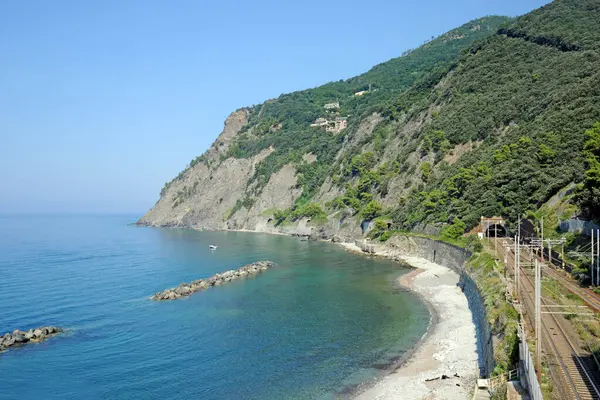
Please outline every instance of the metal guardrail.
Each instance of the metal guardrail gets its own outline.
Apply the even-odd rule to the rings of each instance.
[[[488,379],[488,390],[491,392],[506,384],[507,382],[519,379],[519,372],[518,368],[513,370],[509,371],[500,375]]]

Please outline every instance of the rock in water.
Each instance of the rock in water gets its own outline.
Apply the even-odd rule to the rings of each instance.
[[[155,294],[150,298],[158,301],[165,300],[173,300],[188,296],[196,292],[213,286],[217,286],[243,278],[261,273],[277,265],[270,261],[259,261],[244,266],[236,270],[226,271],[222,273],[218,273],[208,278],[193,281],[189,284],[185,282],[174,288],[170,288]]]
[[[64,331],[62,328],[49,326],[47,327],[41,327],[29,330],[25,332],[17,329],[12,332],[14,333],[6,333],[2,336],[0,336],[0,352],[12,347],[29,343],[34,343],[43,341]]]

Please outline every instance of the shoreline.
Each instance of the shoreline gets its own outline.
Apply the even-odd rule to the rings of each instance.
[[[362,382],[350,390],[339,393],[335,398],[349,398],[357,400],[393,400],[397,399],[462,400],[470,397],[479,374],[476,331],[466,297],[458,285],[459,275],[448,268],[419,257],[403,256],[399,257],[385,250],[366,253],[353,242],[338,242],[322,239],[309,239],[336,244],[346,250],[361,256],[386,258],[398,262],[402,262],[415,269],[396,279],[396,284],[417,294],[429,309],[431,317],[427,330],[415,345],[401,357],[396,360],[378,376]],[[229,229],[225,232],[260,233],[264,234],[293,237],[308,237],[308,235],[296,235],[280,231],[239,229]]]
[[[371,382],[364,382],[351,397],[357,400],[417,399],[426,398],[430,400],[441,399],[466,399],[472,391],[478,375],[476,336],[475,328],[466,298],[458,286],[458,274],[445,267],[417,257],[400,257],[403,262],[416,269],[396,279],[398,284],[418,294],[430,310],[430,323],[425,334],[399,363],[392,367],[388,373]],[[353,243],[337,243],[348,251],[369,256]],[[383,252],[376,252],[373,256],[393,259],[390,254]]]

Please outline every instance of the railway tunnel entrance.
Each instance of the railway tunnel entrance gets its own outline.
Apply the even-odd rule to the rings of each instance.
[[[481,235],[488,238],[505,237],[507,236],[508,232],[506,228],[504,218],[500,217],[485,217],[481,216],[479,231]]]

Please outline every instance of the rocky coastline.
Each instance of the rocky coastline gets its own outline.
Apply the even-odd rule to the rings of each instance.
[[[38,343],[48,339],[58,334],[64,332],[62,328],[50,326],[42,327],[31,329],[27,331],[16,330],[11,333],[8,332],[1,336],[0,337],[0,352],[6,350],[11,347],[21,346],[30,343]]]
[[[236,270],[232,270],[216,274],[208,278],[196,280],[189,283],[184,282],[174,288],[170,288],[155,294],[150,298],[153,300],[159,301],[168,300],[174,300],[188,296],[194,293],[214,286],[218,286],[239,279],[257,275],[277,265],[270,261],[259,261],[244,266]]]

